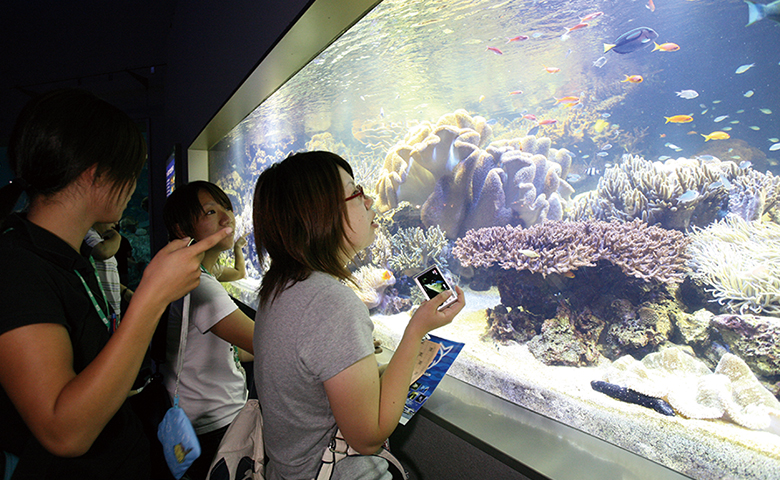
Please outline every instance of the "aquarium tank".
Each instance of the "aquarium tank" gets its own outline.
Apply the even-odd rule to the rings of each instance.
[[[358,182],[372,195],[380,224],[375,243],[354,260],[355,289],[372,313],[377,338],[393,349],[414,307],[422,301],[410,276],[435,263],[465,292],[466,306],[453,323],[435,333],[466,344],[449,374],[492,394],[586,432],[693,478],[780,478],[780,179],[780,87],[780,3],[763,5],[741,0],[485,0],[415,1],[385,0],[376,6],[263,101],[208,151],[208,177],[228,192],[237,213],[239,234],[250,234],[246,250],[248,279],[228,285],[234,296],[253,306],[263,270],[251,237],[253,188],[260,172],[298,150],[329,150],[349,160]]]

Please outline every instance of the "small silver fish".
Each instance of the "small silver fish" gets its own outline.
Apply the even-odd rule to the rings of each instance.
[[[717,123],[722,121],[729,117],[728,115],[723,115],[715,118],[714,121],[715,122]]]
[[[754,63],[752,64],[746,64],[741,66],[736,69],[735,73],[737,74],[741,74],[747,71],[755,65]]]
[[[753,96],[755,91],[749,90],[743,94],[744,97],[749,98]]]
[[[541,256],[536,251],[529,249],[519,249],[517,252],[522,255],[526,256],[530,258],[538,258]]]
[[[688,89],[689,90],[683,90],[679,92],[676,92],[677,96],[681,97],[685,99],[691,99],[695,98],[699,96],[698,92],[697,91]]]
[[[608,143],[601,147],[601,150],[608,150],[612,148],[612,145]]]
[[[604,151],[601,151],[596,154],[596,155],[600,157],[604,157],[610,154],[607,153],[609,152]]]
[[[683,194],[678,197],[677,198],[678,203],[689,203],[695,201],[700,195],[698,191],[692,190],[688,190]]]
[[[775,151],[780,150],[780,143],[775,143],[769,147],[769,151]]]

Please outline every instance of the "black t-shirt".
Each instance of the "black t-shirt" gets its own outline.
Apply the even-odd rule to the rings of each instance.
[[[108,329],[100,318],[81,281],[74,271],[79,271],[99,304],[103,304],[104,299],[91,264],[65,242],[51,233],[27,221],[21,215],[12,215],[4,222],[0,235],[0,335],[19,327],[40,323],[62,324],[70,336],[73,348],[73,369],[78,374],[97,356],[109,339]],[[86,454],[75,458],[61,458],[48,453],[31,434],[14,407],[5,391],[0,387],[0,447],[20,457],[17,473],[25,471],[35,472],[35,478],[48,479],[144,479],[149,477],[149,446],[138,419],[127,401],[109,422]],[[31,344],[29,355],[47,355]]]

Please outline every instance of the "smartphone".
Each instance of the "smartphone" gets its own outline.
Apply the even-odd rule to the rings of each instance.
[[[414,280],[424,295],[429,300],[445,290],[450,290],[453,294],[437,309],[440,310],[457,301],[457,293],[447,281],[442,274],[440,268],[436,265],[430,267],[414,276]]]

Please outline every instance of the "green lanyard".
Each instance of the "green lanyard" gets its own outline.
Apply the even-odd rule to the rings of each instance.
[[[115,313],[111,312],[110,319],[106,315],[93,294],[92,290],[90,289],[82,275],[76,270],[74,270],[82,283],[101,320],[108,329],[109,333],[113,333],[119,325],[119,321]],[[109,304],[99,277],[95,268],[94,258],[90,257],[89,260],[93,267],[93,270],[103,297],[107,310],[110,309]]]

